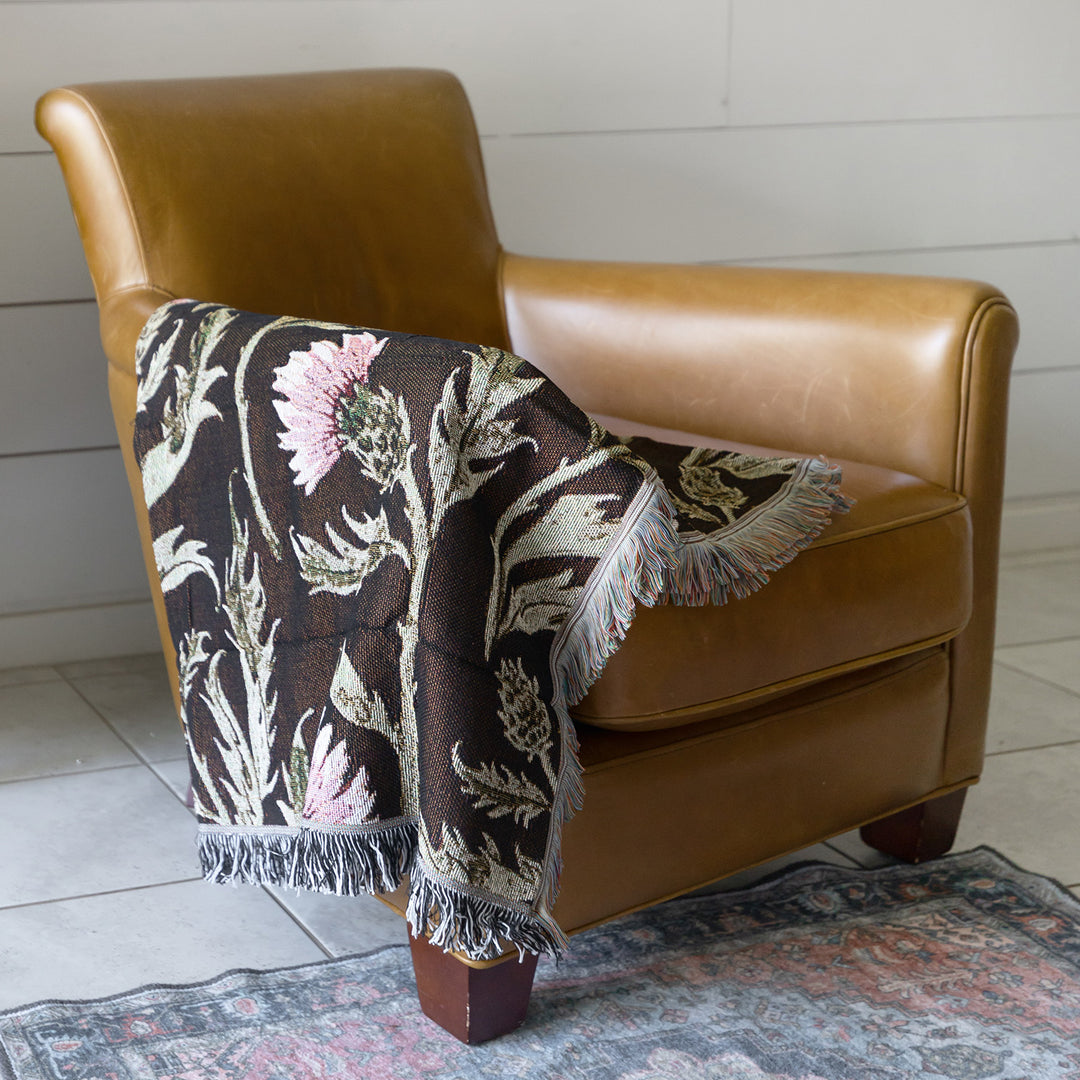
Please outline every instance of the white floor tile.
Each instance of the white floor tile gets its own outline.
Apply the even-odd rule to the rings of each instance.
[[[1000,569],[996,644],[1002,646],[1045,641],[1077,635],[1080,631],[1080,559],[1069,557],[1064,559],[1028,564],[1006,563]]]
[[[1037,645],[1017,646],[999,649],[995,656],[1000,663],[1022,671],[1080,695],[1080,636],[1071,639]]]
[[[954,850],[964,850],[986,843],[1027,870],[1046,874],[1068,884],[1080,882],[1080,760],[1080,744],[1001,754],[987,758],[981,782],[968,793]]]
[[[172,760],[186,756],[185,745],[163,664],[147,668],[70,678],[72,685],[103,715],[122,737],[149,761]]]
[[[152,762],[150,766],[153,770],[181,800],[185,801],[190,783],[190,769],[186,758],[164,762]]]
[[[231,968],[275,968],[325,959],[325,955],[263,890],[251,887],[229,888],[194,881],[0,911],[0,1009],[48,998],[81,998],[111,995],[148,983],[179,983],[205,980]]]
[[[1045,746],[1057,743],[1080,740],[1080,697],[998,663],[994,671],[987,743],[987,753]],[[1006,649],[1001,652],[1006,655],[1014,650]]]
[[[0,781],[19,780],[136,763],[137,759],[109,727],[66,682],[58,680],[14,685],[0,689]]]
[[[0,784],[0,868],[0,907],[182,880],[200,875],[194,841],[195,826],[188,812],[145,765],[96,772]]]
[[[368,896],[343,897],[271,887],[270,891],[321,944],[335,956],[366,952],[385,945],[407,944],[407,925],[404,919],[378,900]]]
[[[53,666],[38,666],[10,668],[0,670],[0,688],[31,683],[45,682],[60,679],[60,674]]]

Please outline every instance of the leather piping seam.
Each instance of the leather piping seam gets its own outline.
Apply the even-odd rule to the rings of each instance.
[[[691,713],[705,713],[714,708],[745,704],[751,708],[759,697],[775,701],[776,695],[825,681],[831,678],[870,668],[877,664],[910,655],[925,649],[932,649],[951,641],[966,627],[966,621],[961,626],[930,638],[865,657],[856,659],[726,697],[673,710],[635,715],[626,719],[649,722],[664,716],[672,717]],[[673,730],[678,727],[720,718],[703,715],[663,728],[605,727],[600,730],[631,734],[637,731]],[[581,714],[574,710],[571,714],[574,719],[599,727],[594,721],[612,719],[606,716]]]
[[[1014,312],[1011,304],[1001,295],[996,295],[984,300],[975,311],[970,322],[964,344],[964,351],[959,390],[961,407],[957,422],[956,447],[952,487],[957,490],[963,490],[967,443],[971,385],[974,375],[974,360],[977,342],[988,316],[993,310],[1000,307]]]
[[[143,283],[149,284],[149,270],[146,262],[145,247],[128,186],[118,163],[114,149],[107,135],[104,123],[97,109],[84,94],[72,87],[66,87],[65,90],[82,103],[95,123],[113,166],[115,177],[123,194],[129,218],[129,223],[134,233],[140,265],[142,269]],[[110,297],[106,296],[102,298],[102,303]]]
[[[672,743],[646,750],[633,752],[583,767],[585,777],[627,765],[683,752],[688,749],[739,736],[746,732],[755,730],[783,719],[789,719],[819,708],[825,702],[830,703],[851,700],[886,687],[939,657],[939,653],[935,652],[921,660],[913,663],[881,679],[867,682],[826,699],[805,703],[789,710],[771,714],[743,724],[708,732]]]
[[[963,495],[957,494],[953,503],[948,506],[940,507],[883,522],[876,525],[868,525],[858,529],[839,533],[833,536],[825,535],[811,543],[806,550],[831,546],[872,536],[880,535],[900,529],[923,524],[961,512],[968,507],[968,501]]]

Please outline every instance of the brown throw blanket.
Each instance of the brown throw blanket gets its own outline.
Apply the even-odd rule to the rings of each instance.
[[[561,825],[583,796],[570,707],[580,700],[624,635],[637,604],[718,602],[757,589],[844,508],[837,469],[811,459],[774,459],[616,438],[595,424],[529,363],[497,349],[292,318],[270,318],[185,299],[158,309],[139,338],[135,442],[178,667],[205,877],[216,882],[264,882],[345,894],[392,890],[408,875],[412,927],[438,944],[482,959],[506,948],[556,952],[566,941],[550,914],[557,890]]]

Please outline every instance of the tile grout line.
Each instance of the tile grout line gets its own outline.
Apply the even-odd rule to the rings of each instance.
[[[181,884],[203,881],[201,877],[193,877],[161,882],[157,882],[120,889],[105,890],[97,892],[58,897],[53,897],[46,899],[6,905],[0,905],[0,913],[9,911],[79,900],[107,896],[112,896]]]
[[[137,756],[139,760],[166,789],[172,797],[194,816],[194,812],[187,805],[183,797],[173,789],[157,771],[154,766],[109,720],[86,696],[70,677],[59,675],[100,718],[113,733]],[[312,942],[328,959],[333,959],[334,955],[285,905],[264,886],[259,887]],[[202,881],[200,877],[186,880]]]
[[[985,755],[986,758],[1050,749],[1080,745],[1080,738],[1048,744],[1041,744],[1034,746],[1017,747],[995,751],[987,751]]]
[[[321,951],[329,959],[335,959],[336,955],[318,938],[288,906],[265,885],[260,885],[261,889]]]
[[[1067,634],[1062,636],[1022,642],[1015,642],[1007,644],[995,644],[994,653],[996,658],[1001,651],[1024,648],[1063,644],[1075,641],[1080,641],[1080,636],[1073,634]]]
[[[189,810],[183,797],[177,793],[157,771],[147,757],[128,739],[117,728],[101,710],[97,708],[75,683],[74,681],[61,673],[61,677],[71,688],[103,722],[106,726],[130,751],[175,800],[181,803],[185,810]],[[170,760],[180,760],[178,757]]]
[[[995,663],[999,663],[1010,672],[1023,675],[1045,685],[1063,692],[1074,697],[1080,698],[1080,694],[1075,690],[1047,678],[1014,666],[1004,661],[996,660]]]
[[[106,772],[137,768],[146,763],[139,761],[116,765],[95,767],[86,769],[77,769],[72,771],[6,779],[0,779],[0,785],[34,782],[44,780],[74,776],[92,775]]]

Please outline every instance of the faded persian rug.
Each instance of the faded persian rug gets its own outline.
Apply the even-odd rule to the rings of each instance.
[[[245,313],[215,304],[176,300],[155,312],[138,341],[135,444],[178,669],[205,876],[215,882],[271,883],[342,894],[394,890],[408,874],[410,923],[435,943],[480,958],[507,947],[557,953],[565,938],[549,914],[557,891],[561,824],[583,796],[570,707],[580,700],[622,638],[638,604],[718,602],[758,589],[845,508],[837,468],[815,459],[779,459],[614,437],[591,420],[528,362],[500,350],[406,334]]]
[[[568,1080],[1072,1080],[1080,1077],[1080,903],[1064,887],[1020,870],[987,848],[923,864],[866,871],[809,864],[742,892],[675,901],[583,933],[559,966],[542,959],[525,1026],[499,1039],[470,1049],[423,1017],[416,1001],[407,946],[269,973],[234,971],[197,986],[152,987],[94,1002],[45,1002],[0,1014],[0,1076],[5,1080],[62,1080],[69,1077],[172,1080],[446,1080],[521,1077]]]

